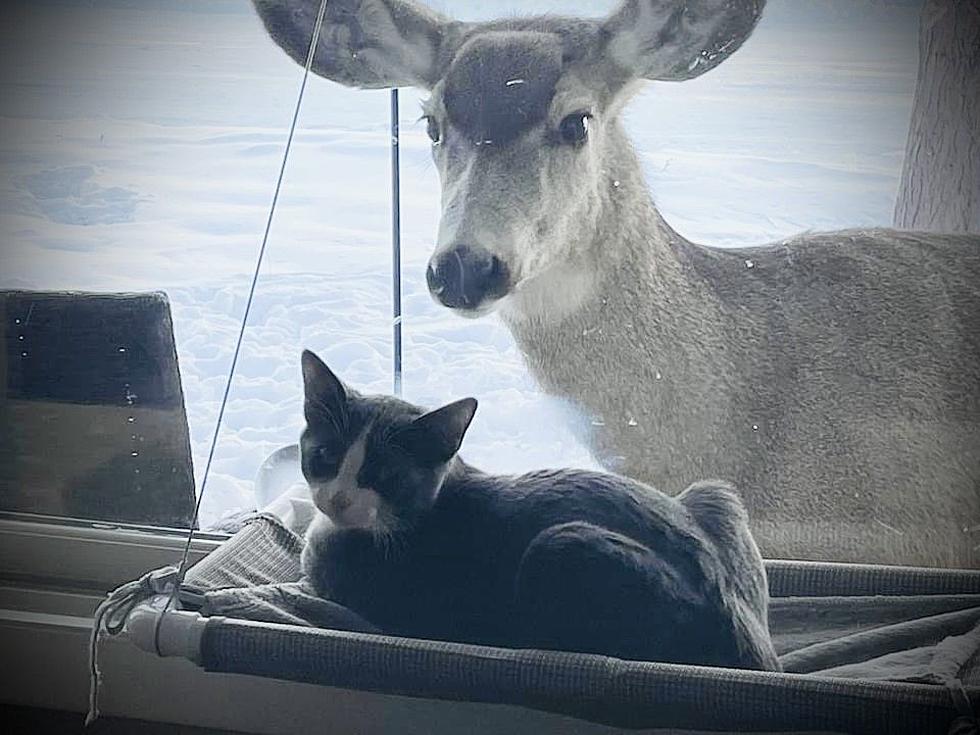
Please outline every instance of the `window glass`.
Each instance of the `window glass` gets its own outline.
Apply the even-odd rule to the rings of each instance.
[[[27,291],[164,292],[172,315],[193,463],[199,487],[302,71],[269,42],[249,2],[217,1],[196,3],[50,2],[5,4],[0,99],[3,263],[0,287]],[[388,295],[387,101],[381,93],[361,95],[316,78],[310,85],[255,309],[208,489],[201,525],[207,526],[228,510],[254,506],[250,482],[264,454],[296,438],[301,420],[297,352],[302,343],[338,347],[346,341],[365,362],[351,379],[384,387],[388,361],[373,352],[388,354],[386,306]],[[173,515],[120,514],[53,501],[40,502],[23,468],[10,467],[3,493],[4,508],[147,522],[174,522]],[[22,450],[42,465],[58,448],[30,443]],[[6,339],[17,340],[20,312],[7,309]],[[130,458],[130,433],[125,426],[113,457]],[[74,496],[67,468],[51,495]],[[115,435],[115,419],[91,414],[88,419]],[[69,433],[57,435],[79,454],[87,449]],[[149,492],[172,496],[175,489],[163,483]],[[183,488],[173,503],[187,516]],[[111,485],[115,470],[103,473],[100,481]],[[79,356],[64,343],[66,361]],[[133,337],[154,326],[145,320]],[[14,344],[4,357],[19,360]],[[101,355],[84,372],[98,371]],[[146,396],[131,398],[138,410]]]
[[[192,470],[200,484],[303,70],[272,43],[247,0],[70,3],[43,0],[3,6],[0,34],[4,57],[0,72],[0,288],[19,292],[4,313],[7,432],[26,401],[115,407],[72,419],[107,427],[97,441],[117,448],[84,473],[61,471],[43,503],[22,468],[5,472],[0,502],[4,509],[179,525],[187,512],[187,483],[156,477],[149,492],[169,499],[121,514],[104,488],[132,469],[133,432],[116,426],[166,388],[173,368],[163,336],[152,380],[138,391],[136,371],[119,375],[102,398],[97,389],[59,393],[64,373],[24,370],[18,345],[26,291],[163,292],[169,304],[181,384]],[[777,241],[803,231],[889,225],[903,156],[916,73],[917,3],[771,1],[751,41],[717,69],[690,82],[647,84],[625,108],[625,125],[660,213],[681,235],[694,241],[732,248]],[[386,91],[357,91],[311,76],[203,503],[201,525],[209,528],[269,500],[255,495],[255,479],[271,453],[296,441],[302,426],[299,350],[312,348],[348,383],[368,392],[389,392],[392,386],[389,101]],[[400,97],[405,397],[429,406],[472,394],[482,403],[463,450],[467,460],[488,470],[506,472],[561,465],[630,469],[611,451],[598,460],[588,444],[597,422],[560,390],[544,391],[529,371],[508,325],[496,314],[463,320],[433,301],[424,277],[440,223],[440,185],[419,103],[427,95],[407,88]],[[546,0],[490,2],[434,0],[429,5],[467,21],[518,13],[606,14],[616,3]],[[138,332],[169,327],[169,316],[159,315],[118,334],[105,331],[106,347],[73,372],[77,380],[97,381],[111,346],[127,347]],[[38,465],[59,451],[40,430],[4,462]],[[65,503],[83,473],[99,502]],[[164,464],[182,469],[182,447],[174,445]],[[72,349],[69,339],[56,347],[80,359],[93,350]],[[73,339],[97,327],[93,316]],[[62,410],[49,421],[69,421]],[[67,456],[84,454],[83,442]]]

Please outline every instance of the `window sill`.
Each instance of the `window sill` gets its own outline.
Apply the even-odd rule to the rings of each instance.
[[[186,531],[106,524],[12,514],[0,518],[0,584],[7,585],[11,583],[19,587],[93,594],[100,597],[113,588],[139,577],[150,570],[180,561],[186,541]],[[197,562],[220,544],[224,537],[205,533],[195,535],[190,554],[191,562]]]
[[[210,673],[185,660],[159,657],[145,653],[124,638],[103,638],[99,661],[104,674],[99,706],[105,716],[262,734],[307,732],[408,733],[560,733],[610,735],[618,730],[564,717],[511,706],[429,700],[338,689],[255,677]],[[180,560],[186,537],[179,532],[7,516],[0,519],[0,645],[8,674],[0,691],[0,700],[6,704],[82,713],[88,709],[88,650],[92,611],[107,591],[148,571]],[[192,561],[197,561],[219,545],[222,537],[203,534],[192,543]]]

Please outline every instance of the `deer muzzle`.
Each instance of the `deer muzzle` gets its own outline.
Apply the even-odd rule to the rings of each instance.
[[[512,288],[510,270],[501,259],[485,250],[459,245],[432,257],[426,272],[428,288],[435,299],[446,307],[464,311],[476,311],[507,295]]]

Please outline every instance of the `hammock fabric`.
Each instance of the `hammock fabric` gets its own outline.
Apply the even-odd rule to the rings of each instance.
[[[387,636],[348,609],[312,596],[300,580],[299,557],[303,541],[273,516],[259,516],[189,572],[180,593],[183,606],[210,617],[203,633],[199,664],[211,671],[257,675],[351,689],[428,698],[521,705],[621,727],[736,732],[803,732],[976,735],[980,697],[980,572],[798,562],[767,562],[772,596],[770,620],[774,641],[786,673],[756,672],[622,660],[609,657],[538,650],[518,650]]]

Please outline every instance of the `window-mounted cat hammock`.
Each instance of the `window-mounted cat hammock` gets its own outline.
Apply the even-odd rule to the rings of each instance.
[[[310,513],[302,500],[282,497],[278,512],[257,515],[229,540],[190,570],[169,568],[154,572],[113,592],[97,611],[93,636],[93,706],[90,717],[96,713],[98,671],[95,656],[100,631],[124,635],[151,654],[188,658],[208,671],[246,674],[396,695],[525,706],[623,727],[755,732],[808,732],[977,735],[980,694],[980,572],[801,562],[769,562],[770,629],[785,674],[624,660],[603,656],[528,649],[519,650],[388,636],[349,610],[311,594],[300,579],[299,557]],[[234,372],[326,3],[321,1],[303,79],[212,442],[212,456]],[[397,176],[397,93],[392,92],[395,393],[400,383]],[[210,456],[194,515],[196,519],[210,468]]]
[[[436,699],[521,705],[622,727],[658,727],[751,732],[828,731],[846,733],[969,733],[976,724],[975,702],[980,701],[980,572],[803,562],[768,562],[771,594],[770,622],[774,643],[786,673],[756,672],[622,660],[602,656],[534,650],[517,650],[386,636],[349,610],[313,596],[299,580],[302,521],[285,523],[274,515],[262,513],[188,573],[178,594],[182,609],[163,612],[169,595],[159,593],[134,607],[125,626],[130,640],[150,653],[188,658],[208,671],[256,675],[350,689]]]

